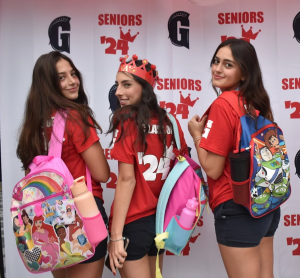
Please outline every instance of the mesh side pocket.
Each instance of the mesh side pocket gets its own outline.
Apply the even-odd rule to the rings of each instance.
[[[235,182],[231,180],[231,182],[233,193],[233,199],[235,203],[247,206],[249,205],[250,196],[249,181],[250,179],[245,180],[247,181],[239,182]]]
[[[87,218],[83,217],[82,216],[83,223],[84,221],[84,226],[89,242],[95,247],[103,240],[107,237],[107,230],[101,214],[100,213],[96,215],[97,216]]]
[[[165,232],[169,232],[169,237],[166,239],[165,244],[165,249],[171,252],[176,255],[180,255],[181,252],[187,244],[194,229],[190,228],[191,229],[185,229],[180,226],[178,222],[178,216],[174,216],[171,220]]]

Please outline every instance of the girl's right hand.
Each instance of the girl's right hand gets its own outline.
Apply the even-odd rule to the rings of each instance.
[[[204,116],[201,121],[201,118],[197,115],[195,115],[188,123],[188,129],[193,139],[194,139],[197,137],[201,137],[203,132],[206,121],[207,120],[207,116]]]
[[[116,273],[116,268],[122,268],[127,255],[127,253],[124,249],[124,241],[122,240],[118,241],[116,241],[114,242],[110,241],[109,244],[108,249],[109,251],[110,263],[111,268],[114,274]]]

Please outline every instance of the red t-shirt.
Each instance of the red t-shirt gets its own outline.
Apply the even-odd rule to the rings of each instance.
[[[199,146],[204,149],[222,156],[226,157],[225,167],[220,177],[216,181],[207,176],[209,191],[209,202],[212,212],[215,208],[215,207],[224,202],[233,198],[233,195],[229,180],[225,174],[225,170],[229,177],[230,175],[230,168],[228,156],[229,152],[236,148],[237,128],[239,123],[239,117],[225,99],[217,98],[211,106],[201,141]]]
[[[83,130],[81,126],[78,122],[82,123],[81,117],[79,113],[75,111],[70,111],[71,115],[78,121],[72,121],[67,118],[63,144],[62,147],[62,153],[61,157],[64,162],[68,168],[74,179],[75,179],[81,176],[86,176],[86,164],[82,157],[82,156],[79,154],[87,149],[99,140],[97,133],[95,128],[89,127],[90,133],[85,142],[85,135]],[[95,181],[92,176],[92,183],[93,195],[103,200],[103,190],[100,183]],[[54,112],[51,123],[47,129],[47,138],[50,138],[52,130],[53,122],[55,113]],[[89,116],[89,123],[93,124],[92,120]]]
[[[121,162],[130,164],[134,164],[134,168],[136,184],[132,197],[125,221],[125,224],[144,217],[155,214],[159,196],[163,185],[174,163],[175,156],[172,149],[176,147],[174,137],[169,126],[166,127],[167,137],[167,149],[165,157],[163,155],[163,143],[159,140],[158,129],[158,119],[152,118],[150,121],[150,132],[147,134],[146,139],[148,147],[144,155],[139,147],[135,147],[134,143],[138,135],[136,126],[133,120],[127,120],[124,124],[124,134],[118,143],[114,138],[114,145],[111,151],[111,157]],[[178,121],[176,119],[178,127],[181,145],[182,154],[187,154],[187,147],[182,130]],[[115,139],[120,137],[120,125],[114,132]],[[110,218],[110,225],[113,215],[113,205],[112,203]]]

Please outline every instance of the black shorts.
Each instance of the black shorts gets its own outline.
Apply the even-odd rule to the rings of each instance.
[[[82,264],[91,263],[99,260],[106,256],[107,248],[107,238],[106,238],[98,244],[95,250],[95,252],[94,256],[87,260],[81,263]],[[107,227],[108,222],[108,218],[103,205],[103,201],[99,198],[98,197],[94,197],[105,224]]]
[[[262,238],[265,237],[270,237],[274,236],[275,232],[278,227],[280,219],[280,208],[277,209],[260,218],[253,218],[245,207],[236,203],[231,199],[217,206],[214,211],[215,223],[215,227],[217,242],[220,244],[231,247],[254,247],[259,245]]]
[[[129,261],[138,260],[142,258],[147,254],[150,256],[156,256],[158,251],[155,244],[154,238],[156,237],[155,226],[155,215],[151,215],[139,219],[124,225],[123,236],[129,238],[129,244],[127,250],[126,249],[127,255],[126,260]],[[159,253],[160,254],[164,253],[164,249],[161,249]]]

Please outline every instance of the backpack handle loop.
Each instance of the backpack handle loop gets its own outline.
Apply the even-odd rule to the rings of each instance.
[[[46,162],[50,161],[53,157],[54,156],[37,156],[33,159],[32,164],[33,162],[36,166],[42,163],[42,162]],[[30,169],[32,170],[31,166]]]

